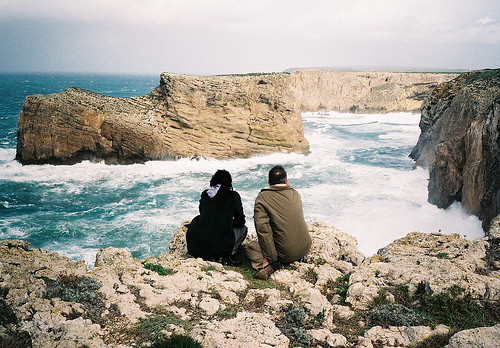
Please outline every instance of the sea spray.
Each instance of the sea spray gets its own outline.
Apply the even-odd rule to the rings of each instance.
[[[370,255],[393,240],[413,231],[452,233],[456,232],[471,238],[477,238],[483,235],[478,219],[465,214],[458,203],[445,211],[427,203],[427,171],[421,168],[413,169],[413,163],[407,156],[419,134],[418,124],[419,116],[414,114],[360,115],[331,113],[325,114],[309,113],[304,114],[305,133],[311,144],[311,153],[307,155],[280,153],[245,159],[220,160],[208,159],[181,159],[177,161],[154,161],[143,164],[109,166],[102,163],[84,162],[69,166],[36,165],[23,166],[13,160],[13,150],[0,151],[2,195],[0,209],[5,217],[0,224],[0,238],[21,238],[29,240],[35,246],[57,251],[74,259],[83,259],[90,265],[98,249],[111,246],[128,248],[137,258],[167,252],[169,240],[182,221],[192,219],[198,212],[199,195],[208,185],[210,178],[217,169],[226,169],[232,173],[234,188],[241,194],[250,234],[255,233],[252,220],[254,200],[261,188],[266,187],[268,170],[275,164],[282,164],[287,169],[290,183],[302,194],[306,221],[318,220],[331,224],[356,237],[363,253]]]
[[[326,113],[304,113],[303,120],[305,134],[311,145],[311,153],[307,155],[281,153],[244,159],[223,160],[205,159],[181,159],[177,161],[155,161],[127,166],[85,162],[69,166],[37,165],[21,166],[15,159],[17,117],[25,95],[60,92],[69,86],[85,88],[112,96],[126,97],[144,95],[157,85],[158,77],[67,75],[12,74],[3,76],[0,92],[3,97],[0,107],[0,120],[4,126],[0,131],[0,239],[25,239],[32,243],[32,247],[53,250],[77,260],[83,259],[91,266],[98,250],[110,246],[127,248],[138,259],[168,251],[168,241],[181,222],[192,219],[198,212],[198,201],[202,190],[208,187],[209,179],[217,169],[226,169],[232,173],[234,187],[241,195],[250,233],[255,233],[252,220],[254,200],[261,188],[266,187],[268,170],[275,164],[283,164],[288,171],[290,183],[302,194],[306,221],[318,220],[331,224],[356,237],[361,251],[369,256],[393,240],[412,231],[456,233],[472,238],[483,237],[479,219],[463,212],[458,203],[444,211],[427,202],[427,171],[420,168],[413,170],[413,162],[408,156],[419,135],[419,115],[408,113],[377,115]]]

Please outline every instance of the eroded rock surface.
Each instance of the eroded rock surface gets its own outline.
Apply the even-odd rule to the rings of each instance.
[[[277,271],[265,282],[253,279],[254,271],[247,266],[233,268],[187,256],[185,245],[186,228],[182,224],[169,244],[170,252],[140,261],[132,257],[128,250],[110,247],[102,250],[96,256],[95,268],[87,269],[82,261],[74,262],[49,251],[29,248],[29,243],[21,241],[0,241],[0,343],[28,342],[34,347],[130,347],[150,342],[152,334],[168,336],[174,334],[189,335],[207,347],[287,347],[291,344],[332,347],[371,347],[378,346],[397,347],[413,345],[435,335],[452,334],[448,326],[383,326],[371,324],[366,311],[377,306],[375,298],[384,289],[388,302],[394,301],[393,290],[405,285],[410,297],[417,298],[415,294],[423,283],[428,294],[439,294],[451,286],[459,287],[478,300],[498,301],[500,294],[499,259],[493,237],[472,241],[465,240],[456,235],[412,233],[395,241],[371,258],[366,258],[358,251],[356,239],[328,225],[314,221],[309,227],[312,238],[312,247],[304,262],[296,262]],[[479,332],[486,332],[490,342],[497,342],[498,325],[491,328],[479,328],[456,334],[450,342],[450,347],[460,346],[458,342],[468,342]]]
[[[301,111],[383,112],[400,111],[416,111],[435,85],[454,77],[449,74],[361,73],[317,72],[296,72],[291,74],[275,74],[252,76],[192,76],[162,73],[158,87],[146,96],[130,98],[113,98],[77,88],[70,88],[58,94],[27,96],[18,119],[18,139],[16,159],[25,164],[40,163],[68,164],[87,159],[126,163],[200,156],[217,158],[242,157],[278,151],[308,153],[309,145],[304,136],[301,120]]]
[[[386,296],[393,301],[395,292],[403,286],[407,287],[410,296],[414,295],[418,289],[429,294],[436,294],[441,293],[453,286],[458,286],[473,297],[493,301],[500,301],[500,270],[488,256],[497,244],[496,240],[487,238],[470,241],[462,238],[457,234],[448,235],[433,233],[433,234],[412,232],[378,251],[376,255],[372,256],[352,273],[349,280],[351,284],[347,294],[347,301],[355,308],[366,309],[382,290],[386,292]]]
[[[131,98],[112,98],[81,89],[70,88],[58,94],[28,96],[23,104],[18,123],[17,159],[23,163],[69,163],[87,159],[103,159],[109,162],[138,162],[152,160],[174,159],[181,157],[203,156],[216,158],[245,157],[256,154],[283,151],[305,153],[310,147],[304,137],[300,111],[295,106],[295,100],[290,88],[289,75],[264,75],[260,77],[240,77],[222,76],[204,77],[169,74],[162,74],[159,86],[146,96]]]
[[[428,200],[441,208],[445,208],[455,201],[459,201],[466,211],[479,217],[483,222],[483,229],[487,231],[493,218],[500,214],[500,152],[499,148],[500,88],[500,69],[465,73],[453,80],[445,83],[436,88],[422,106],[422,115],[420,123],[421,133],[418,142],[410,155],[416,160],[416,164],[429,168],[430,176],[428,187]]]

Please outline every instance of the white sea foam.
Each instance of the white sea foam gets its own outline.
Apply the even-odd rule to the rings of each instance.
[[[144,164],[118,165],[84,162],[69,166],[37,165],[23,166],[13,160],[16,151],[12,149],[0,149],[0,181],[9,182],[20,190],[2,199],[2,209],[18,209],[0,224],[0,236],[4,238],[24,237],[35,240],[34,245],[57,251],[74,259],[83,259],[91,265],[98,249],[109,246],[128,248],[137,258],[168,251],[168,240],[183,221],[192,219],[198,212],[198,201],[202,190],[208,187],[208,182],[217,169],[226,169],[233,175],[233,187],[241,194],[250,234],[255,234],[252,217],[254,200],[261,188],[266,187],[268,170],[275,164],[283,164],[287,170],[290,182],[302,195],[306,221],[318,220],[329,223],[357,238],[360,250],[367,255],[373,254],[380,248],[412,231],[458,233],[471,239],[483,236],[479,220],[463,212],[458,203],[445,210],[437,208],[427,202],[427,171],[420,168],[412,171],[413,161],[407,157],[418,138],[419,115],[404,113],[382,115],[324,114],[307,113],[303,115],[305,134],[311,144],[311,153],[307,155],[279,153],[244,159],[218,160],[210,159],[167,161],[151,161]]]

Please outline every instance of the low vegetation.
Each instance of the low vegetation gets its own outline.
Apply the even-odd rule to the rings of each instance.
[[[102,315],[105,310],[105,306],[101,295],[97,291],[103,286],[100,282],[90,277],[83,275],[79,276],[63,276],[56,280],[44,277],[42,277],[46,284],[47,288],[45,296],[48,299],[57,297],[64,301],[81,303],[84,312],[82,316],[86,319],[90,319],[93,323],[103,324],[105,320]],[[73,317],[69,317],[68,319],[73,319]]]
[[[165,268],[159,264],[155,264],[144,262],[143,263],[143,267],[147,269],[155,272],[162,276],[167,275],[169,275],[173,273],[173,270],[168,268]]]

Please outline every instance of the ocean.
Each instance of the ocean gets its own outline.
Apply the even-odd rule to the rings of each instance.
[[[147,162],[143,164],[123,165],[84,162],[69,166],[37,165],[21,166],[15,159],[17,118],[25,97],[32,94],[45,94],[59,92],[70,86],[84,88],[113,97],[129,97],[147,94],[159,84],[159,76],[68,74],[0,74],[0,230],[0,239],[21,239],[29,241],[32,247],[55,251],[74,260],[84,260],[91,267],[99,249],[111,246],[129,249],[134,257],[141,259],[167,252],[172,234],[181,224],[197,215],[200,195],[217,169],[226,169],[232,174],[234,188],[241,195],[250,233],[255,233],[253,222],[253,202],[259,191],[267,185],[267,173],[274,164],[281,164],[287,169],[290,184],[301,193],[307,223],[316,220],[330,224],[357,238],[361,252],[370,257],[382,247],[412,231],[457,233],[469,239],[482,238],[484,234],[478,219],[465,213],[458,202],[447,209],[439,209],[427,202],[428,171],[421,168],[413,169],[414,162],[407,157],[419,136],[419,114],[405,113],[377,114],[303,113],[304,132],[312,147],[309,155],[279,153],[245,159],[222,160],[208,159]]]

